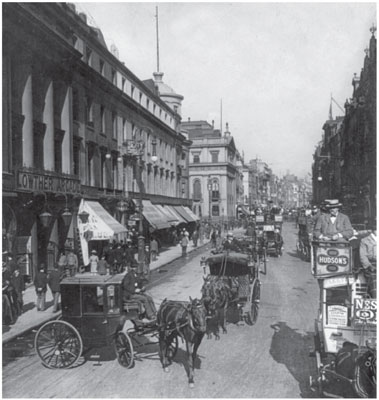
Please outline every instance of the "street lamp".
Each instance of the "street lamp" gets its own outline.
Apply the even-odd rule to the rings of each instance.
[[[145,241],[143,229],[143,193],[142,170],[142,157],[144,153],[145,143],[141,140],[137,141],[137,140],[132,139],[125,142],[127,147],[126,154],[136,160],[137,166],[137,181],[139,189],[139,218],[138,241],[138,256],[139,272],[142,273],[144,268],[145,258]]]
[[[44,210],[39,216],[41,223],[44,228],[48,228],[49,227],[53,217],[52,214],[47,211],[47,194],[44,192],[42,192],[45,198],[44,209]]]
[[[208,181],[207,186],[209,194],[209,217],[210,221],[212,219],[211,204],[212,187],[212,184],[211,177],[209,174],[208,179]]]

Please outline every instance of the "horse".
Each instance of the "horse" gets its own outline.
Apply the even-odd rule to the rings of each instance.
[[[206,331],[206,311],[203,302],[197,299],[191,299],[191,296],[189,302],[168,300],[166,298],[162,303],[157,314],[157,322],[159,337],[160,358],[164,371],[168,373],[168,367],[171,363],[172,353],[169,351],[171,343],[176,336],[180,336],[185,341],[189,368],[188,380],[190,388],[194,388],[194,365],[198,349]]]
[[[220,340],[219,327],[221,327],[224,334],[228,332],[225,326],[226,312],[230,302],[233,297],[232,290],[228,282],[222,277],[211,277],[204,278],[204,283],[201,290],[203,302],[209,317],[214,317],[217,325],[214,333],[216,340]],[[208,339],[211,338],[211,333],[208,329]]]

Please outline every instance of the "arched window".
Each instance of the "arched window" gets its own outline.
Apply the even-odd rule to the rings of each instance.
[[[195,179],[193,183],[193,200],[201,200],[201,183],[199,179]]]

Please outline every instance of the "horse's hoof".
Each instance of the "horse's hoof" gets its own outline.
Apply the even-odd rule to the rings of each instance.
[[[168,373],[169,372],[169,368],[168,367],[164,367],[166,368],[163,368],[164,372]]]
[[[191,389],[195,387],[194,383],[189,383],[189,388],[191,388]]]

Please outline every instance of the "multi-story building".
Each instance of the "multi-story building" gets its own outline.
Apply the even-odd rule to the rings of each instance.
[[[350,217],[353,223],[364,224],[376,217],[376,41],[375,34],[376,28],[372,27],[371,31],[372,35],[369,46],[365,51],[364,65],[359,77],[355,73],[352,80],[353,90],[352,98],[345,103],[345,117],[338,117],[334,120],[330,117],[324,125],[324,135],[314,154],[313,175],[313,186],[316,203],[326,198],[338,198],[344,203],[344,210]]]
[[[25,257],[26,272],[33,276],[33,267],[44,261],[50,269],[56,260],[58,251],[67,246],[78,246],[78,227],[82,220],[83,202],[90,202],[101,215],[96,216],[115,234],[125,233],[131,200],[142,197],[144,201],[171,206],[190,206],[186,165],[188,161],[188,140],[180,131],[180,95],[165,92],[161,84],[161,74],[156,75],[155,90],[132,73],[107,47],[100,30],[88,25],[85,14],[77,13],[72,3],[5,3],[3,10],[3,248]],[[97,231],[88,232],[87,238],[107,239],[109,233],[102,232],[99,225]],[[137,179],[141,165],[143,184],[140,189]],[[132,148],[137,149],[137,158],[129,155]],[[165,221],[161,227],[169,228],[170,224]],[[162,214],[156,214],[156,218],[164,221]]]
[[[188,122],[182,122],[182,129],[188,132],[188,138],[192,143],[190,147],[189,174],[190,180],[189,184],[190,190],[190,196],[193,202],[193,210],[199,217],[208,218],[215,222],[230,222],[234,220],[236,216],[236,209],[238,202],[241,198],[243,189],[241,172],[237,161],[241,158],[235,146],[234,140],[226,123],[226,130],[223,135],[212,125],[205,121],[194,121],[188,120]]]
[[[272,173],[271,169],[268,166],[268,164],[260,159],[257,158],[249,161],[249,171],[250,175],[249,184],[249,202],[251,206],[258,207],[266,207],[271,199],[271,194],[270,192],[271,188],[270,184]]]

